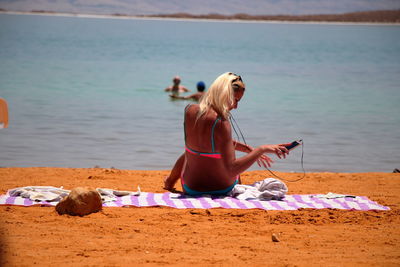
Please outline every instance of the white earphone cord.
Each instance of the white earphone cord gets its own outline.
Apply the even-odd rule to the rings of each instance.
[[[305,178],[306,174],[305,170],[304,169],[304,160],[303,162],[304,156],[304,142],[305,141],[301,142],[302,149],[301,156],[301,167],[303,172],[303,176],[299,178],[294,180],[290,180],[280,177],[274,173],[267,167],[265,167],[273,176],[279,179],[283,180],[287,182],[296,182],[301,180]],[[247,144],[240,128],[233,116],[232,117],[232,113],[229,118],[232,127],[238,140],[240,141],[240,138],[238,133],[236,129],[237,126],[238,129],[240,134],[243,141],[246,146]],[[235,123],[232,123],[232,119],[233,121]]]

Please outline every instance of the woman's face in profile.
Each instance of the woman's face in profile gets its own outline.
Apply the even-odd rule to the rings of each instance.
[[[245,88],[242,86],[241,86],[235,90],[234,91],[234,97],[233,102],[230,106],[230,110],[235,109],[237,109],[238,105],[239,100],[240,101],[244,94]]]

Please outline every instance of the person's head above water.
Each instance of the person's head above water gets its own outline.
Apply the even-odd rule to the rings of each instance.
[[[200,103],[200,109],[199,116],[200,116],[207,112],[210,108],[214,109],[217,113],[225,119],[229,118],[230,110],[237,108],[238,103],[242,97],[244,93],[245,89],[245,85],[242,80],[240,76],[235,74],[231,72],[226,72],[218,77],[212,84],[208,90],[205,94]]]
[[[206,86],[204,82],[203,81],[199,81],[196,86],[198,91],[200,92],[204,92]]]
[[[175,76],[172,81],[173,81],[174,84],[178,85],[181,81],[180,77],[179,76]]]

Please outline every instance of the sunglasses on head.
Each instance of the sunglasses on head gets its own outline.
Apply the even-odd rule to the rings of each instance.
[[[237,77],[233,80],[232,79],[232,83],[237,82],[238,81],[243,82],[241,76],[231,72],[230,71],[229,75],[233,75]]]

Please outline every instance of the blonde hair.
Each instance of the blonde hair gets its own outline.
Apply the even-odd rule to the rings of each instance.
[[[217,77],[205,94],[200,100],[198,118],[205,114],[211,107],[220,115],[225,119],[229,118],[230,114],[229,108],[234,102],[234,90],[245,87],[240,76],[235,74],[231,72],[227,72]]]

